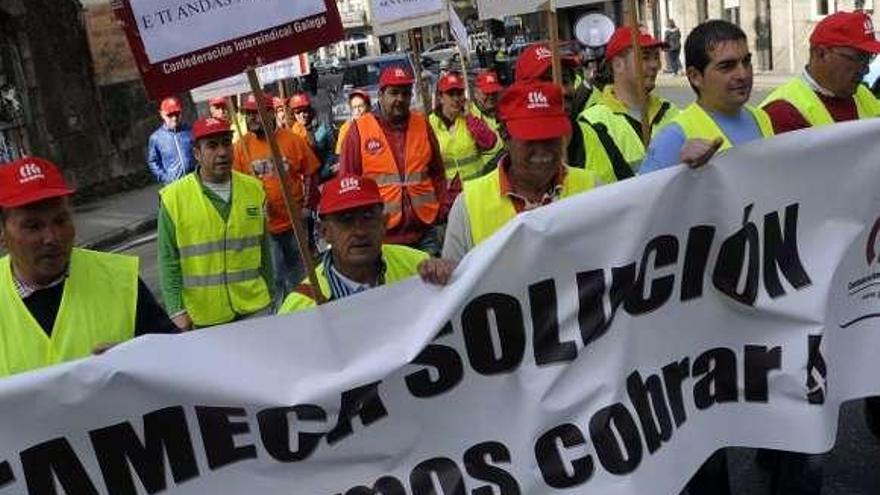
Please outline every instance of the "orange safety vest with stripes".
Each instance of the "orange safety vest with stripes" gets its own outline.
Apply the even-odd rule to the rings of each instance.
[[[387,217],[387,228],[391,229],[399,225],[402,219],[403,196],[407,196],[417,217],[426,224],[431,225],[436,220],[440,206],[428,169],[432,154],[429,138],[429,127],[424,114],[410,111],[405,140],[405,162],[402,174],[387,139],[376,117],[369,113],[364,115],[355,122],[360,138],[362,165],[362,174],[376,181],[384,204],[384,211]]]

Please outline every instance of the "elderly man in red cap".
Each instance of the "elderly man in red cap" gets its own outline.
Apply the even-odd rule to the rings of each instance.
[[[340,173],[369,177],[376,181],[383,199],[386,216],[386,242],[407,245],[435,255],[440,251],[440,236],[437,225],[444,223],[447,206],[446,177],[437,140],[424,114],[410,110],[414,79],[409,69],[397,66],[388,66],[380,74],[379,106],[376,112],[367,113],[352,125],[344,143],[340,163]]]
[[[440,78],[437,87],[439,98],[439,105],[428,118],[440,147],[447,179],[451,182],[457,178],[461,181],[467,181],[484,175],[494,168],[495,161],[484,162],[481,154],[490,152],[500,140],[486,122],[467,111],[467,103],[464,92],[466,83],[460,73],[450,72]]]
[[[826,17],[816,25],[810,38],[810,54],[808,63],[801,73],[771,93],[762,104],[763,108],[769,115],[776,133],[786,132],[809,127],[828,125],[833,123],[880,116],[880,103],[861,82],[871,62],[880,51],[880,42],[876,38],[870,15],[862,11],[852,12],[837,12]]]
[[[0,260],[0,377],[6,376],[100,353],[108,347],[145,333],[175,333],[176,329],[138,275],[139,260],[135,257],[91,251],[74,247],[75,230],[69,198],[73,194],[55,165],[41,158],[27,157],[0,166],[0,244],[9,253]]]
[[[571,164],[591,171],[605,184],[632,177],[637,173],[646,150],[642,137],[642,114],[647,111],[651,134],[680,113],[678,107],[673,103],[657,95],[654,89],[661,66],[661,49],[666,45],[646,33],[640,33],[638,38],[641,49],[641,61],[636,61],[632,43],[632,29],[628,26],[617,28],[610,39],[605,51],[605,62],[610,70],[613,83],[604,87],[598,102],[580,114],[577,121],[583,144],[583,152],[573,157]],[[636,62],[642,66],[642,81],[637,78]]]
[[[456,200],[450,212],[442,258],[458,261],[471,249],[489,237],[518,214],[591,189],[595,185],[590,172],[565,165],[562,156],[562,139],[571,133],[571,124],[565,112],[561,87],[551,83],[533,80],[515,83],[504,92],[500,102],[500,115],[507,134],[506,145],[508,154],[502,159],[496,170],[481,178],[465,183],[463,192]]]
[[[281,298],[299,282],[305,272],[298,245],[294,233],[293,221],[303,222],[308,216],[305,183],[318,171],[320,164],[306,141],[288,129],[276,129],[274,118],[268,120],[269,129],[264,129],[258,114],[257,99],[252,95],[248,95],[243,106],[249,132],[234,145],[234,169],[262,180],[266,193],[268,222],[274,267],[276,307],[281,302]],[[281,180],[275,172],[268,136],[270,132],[274,134],[290,179],[286,185],[293,199],[299,203],[304,218],[291,219],[285,205]],[[272,98],[266,98],[263,103],[268,111],[273,107]]]
[[[149,169],[159,183],[168,184],[182,177],[192,171],[196,165],[192,155],[192,139],[190,127],[181,121],[182,117],[182,105],[179,99],[175,97],[168,97],[161,101],[159,112],[163,124],[152,133],[148,140],[147,161]]]
[[[377,183],[369,178],[351,175],[341,175],[325,183],[318,208],[320,234],[331,246],[316,269],[320,292],[326,300],[337,300],[378,286],[392,284],[419,273],[425,281],[442,285],[448,283],[456,264],[447,260],[431,259],[427,253],[409,247],[383,243],[385,224],[383,216],[383,202]],[[284,301],[278,313],[288,313],[316,307],[316,290],[306,278]]]
[[[165,305],[177,326],[183,330],[217,325],[270,313],[273,278],[267,237],[265,208],[266,196],[261,183],[248,175],[233,171],[232,131],[227,121],[208,117],[194,123],[194,155],[199,163],[197,171],[161,190],[158,231],[158,250],[161,288]]]

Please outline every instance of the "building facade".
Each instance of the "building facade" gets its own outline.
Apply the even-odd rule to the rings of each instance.
[[[880,18],[876,9],[880,0],[682,0],[655,0],[647,12],[648,25],[658,34],[662,34],[666,19],[673,18],[685,36],[697,24],[709,18],[720,18],[736,23],[746,32],[753,55],[755,70],[782,74],[799,72],[805,65],[809,57],[809,37],[816,24],[827,15],[839,11],[865,10],[872,14],[875,26],[880,26]]]
[[[136,164],[124,159],[112,141],[106,116],[107,110],[95,79],[82,6],[78,0],[0,0],[0,161],[5,162],[25,154],[44,156],[60,164],[67,178],[85,195],[98,190],[102,194],[117,186],[121,178],[137,174],[146,167],[141,156]]]

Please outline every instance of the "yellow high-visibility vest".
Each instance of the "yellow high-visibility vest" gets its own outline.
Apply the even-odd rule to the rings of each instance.
[[[138,288],[138,269],[139,261],[137,257],[97,252],[74,248],[71,254],[68,277],[64,282],[62,298],[50,336],[47,335],[30,312],[16,290],[9,255],[0,259],[0,376],[6,376],[89,356],[97,345],[127,341],[134,336]]]
[[[501,193],[500,173],[497,169],[485,176],[463,184],[463,192],[469,219],[473,244],[477,245],[497,231],[516,216],[517,212],[510,198]],[[567,167],[562,193],[563,198],[592,189],[595,184],[592,174],[582,169]]]
[[[614,94],[612,85],[608,85],[602,93],[598,103],[587,108],[578,116],[578,124],[583,137],[586,160],[585,167],[606,184],[634,176],[638,171],[646,151],[641,135],[641,123],[628,114],[628,108]],[[648,113],[653,136],[679,113],[679,109],[672,103],[658,97],[652,93],[648,101]]]
[[[451,127],[447,127],[440,117],[433,113],[428,118],[438,142],[447,180],[451,180],[457,175],[464,181],[479,177],[483,163],[480,153],[473,138],[470,134],[464,117],[458,116]]]
[[[718,151],[723,151],[732,147],[732,143],[722,130],[705,110],[696,103],[693,103],[671,120],[681,127],[686,139],[700,139],[713,140],[719,136],[724,141]],[[763,138],[774,136],[772,123],[767,113],[760,109],[746,105],[744,108],[751,113],[756,122]]]
[[[831,114],[817,95],[801,77],[794,77],[785,84],[777,88],[761,103],[761,107],[766,107],[769,103],[779,100],[783,100],[793,105],[809,124],[814,127],[829,125],[835,122]],[[860,119],[880,116],[880,101],[872,94],[870,90],[860,84],[854,95],[858,115]]]
[[[183,291],[183,305],[195,325],[200,327],[220,324],[232,321],[239,315],[247,315],[266,308],[270,302],[270,295],[264,279],[259,271],[262,264],[262,245],[266,221],[264,212],[265,194],[260,180],[232,171],[229,218],[225,222],[204,192],[194,172],[160,190],[162,204],[173,223],[180,257]]]
[[[386,267],[384,284],[392,284],[417,274],[419,264],[430,257],[427,253],[409,247],[398,245],[384,244],[382,248],[382,258]],[[287,295],[278,313],[283,314],[290,313],[316,307],[317,305],[314,299],[305,293],[312,290],[307,276],[302,282],[299,289],[306,288],[307,290],[301,292],[295,291]],[[320,289],[325,298],[329,300],[332,293],[323,262],[315,269]]]

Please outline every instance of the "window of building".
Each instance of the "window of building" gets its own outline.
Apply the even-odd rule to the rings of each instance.
[[[708,0],[698,0],[697,2],[698,18],[699,22],[705,22],[708,18]]]
[[[812,10],[813,18],[822,18],[837,11],[837,0],[812,0]]]

